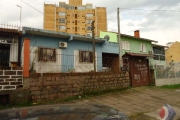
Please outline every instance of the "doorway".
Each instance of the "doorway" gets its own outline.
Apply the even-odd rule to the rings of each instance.
[[[10,44],[0,44],[0,67],[2,67],[9,66],[9,62],[10,52]]]

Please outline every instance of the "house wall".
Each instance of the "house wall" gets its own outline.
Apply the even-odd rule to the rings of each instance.
[[[35,63],[35,68],[36,72],[40,73],[43,72],[68,72],[69,70],[78,69],[76,70],[80,72],[80,71],[84,72],[91,71],[92,69],[87,67],[87,65],[83,66],[81,66],[82,70],[81,70],[78,68],[74,68],[74,66],[80,66],[80,64],[74,63],[78,61],[74,59],[77,54],[78,49],[79,50],[92,51],[92,42],[81,41],[77,41],[73,40],[69,41],[66,39],[59,38],[53,37],[49,37],[43,36],[33,35],[33,37],[30,37],[30,46],[31,46],[30,50],[32,54],[36,49],[37,51],[37,47],[54,48],[56,49],[58,56],[57,54],[57,59],[56,63],[42,62],[37,62],[37,55],[35,59],[35,61],[38,63]],[[118,48],[118,44],[116,43],[112,43],[106,42],[108,43],[96,43],[96,60],[97,70],[100,71],[102,70],[102,52],[107,53],[114,53],[118,54],[119,49]],[[60,49],[59,46],[59,42],[67,42],[67,48],[63,49]],[[32,62],[35,55],[31,54],[31,61],[30,66],[32,66]],[[28,35],[23,36],[26,37],[28,37]],[[58,70],[57,67],[57,66],[59,66]],[[89,65],[92,66],[92,65],[93,64]]]
[[[168,48],[165,52],[166,60],[168,62],[180,62],[180,54],[179,56],[180,50],[180,42],[176,42]]]
[[[152,50],[152,46],[151,42],[143,40],[135,39],[137,38],[133,38],[123,37],[124,36],[121,37],[122,41],[129,41],[130,43],[130,49],[132,50],[122,50],[122,54],[124,54],[126,52],[140,53],[145,54],[149,54],[148,51],[152,51],[153,49]],[[140,49],[140,45],[141,43],[146,45],[146,52],[141,52]]]
[[[6,70],[2,69],[0,69],[0,91],[3,90],[14,90],[23,85],[23,77],[22,73],[23,75],[22,68],[20,67],[8,67],[10,68],[6,68]]]
[[[107,35],[110,37],[109,42],[117,42],[115,43],[119,42],[117,40],[117,34],[116,33],[106,32],[100,31],[100,38],[103,38]]]

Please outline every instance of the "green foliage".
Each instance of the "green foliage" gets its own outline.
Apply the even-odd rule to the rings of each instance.
[[[173,85],[164,85],[159,88],[168,89],[179,89],[180,88],[180,84],[177,84]]]

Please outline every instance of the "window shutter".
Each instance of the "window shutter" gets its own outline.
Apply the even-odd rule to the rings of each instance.
[[[143,52],[146,52],[146,44],[143,44]]]
[[[90,52],[90,62],[93,63],[93,52]]]
[[[144,50],[143,49],[142,47],[143,47],[141,42],[140,44],[140,51]]]
[[[38,61],[42,61],[43,55],[43,48],[38,48]]]
[[[128,42],[128,50],[130,50],[130,42]]]
[[[82,62],[82,51],[79,51],[79,62]]]
[[[53,52],[53,60],[56,61],[56,49],[54,49]]]

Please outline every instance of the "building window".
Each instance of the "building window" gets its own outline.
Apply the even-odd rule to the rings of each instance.
[[[59,23],[65,23],[66,21],[66,19],[62,18],[60,18],[59,21]]]
[[[87,33],[87,36],[91,37],[92,35],[92,33]]]
[[[140,43],[140,51],[142,52],[146,52],[146,45],[142,43]]]
[[[92,5],[88,5],[87,4],[86,9],[92,9]]]
[[[59,30],[65,30],[66,28],[66,26],[60,25],[59,28]]]
[[[56,50],[55,49],[45,48],[38,48],[38,61],[56,61]]]
[[[126,41],[122,41],[122,49],[126,50],[130,50],[130,42]]]
[[[89,51],[79,51],[79,62],[93,63],[93,52]]]
[[[91,24],[92,22],[92,20],[86,20],[87,25],[88,24]]]
[[[64,12],[59,12],[59,16],[65,16],[67,14]]]
[[[86,7],[84,6],[78,6],[77,9],[80,10],[86,10]]]
[[[90,30],[91,32],[91,26],[87,26],[87,30]]]
[[[89,18],[93,18],[93,14],[89,14],[91,13],[85,15],[87,16],[85,17]]]
[[[82,28],[82,30],[85,30],[85,28]]]

